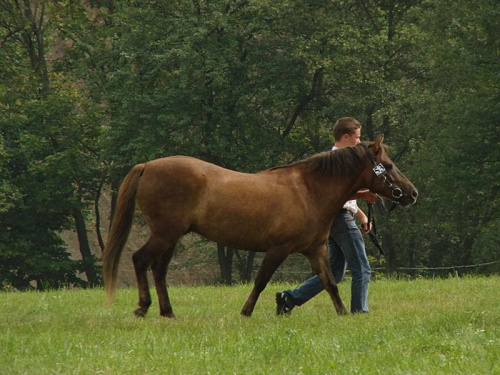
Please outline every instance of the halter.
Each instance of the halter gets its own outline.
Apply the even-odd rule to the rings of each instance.
[[[367,147],[363,147],[367,155],[371,161],[373,165],[373,173],[372,178],[370,186],[370,192],[373,185],[375,177],[381,177],[383,182],[392,190],[392,197],[397,200],[403,196],[403,191],[399,188],[394,186],[390,180],[388,179],[387,172],[386,168],[381,163],[377,163],[369,151]]]
[[[392,185],[387,176],[387,171],[385,167],[381,163],[377,163],[369,151],[367,147],[363,147],[367,155],[371,161],[373,165],[373,173],[369,191],[371,191],[374,181],[375,177],[381,177],[383,181],[392,191],[392,196],[394,199],[398,199],[402,197],[403,193],[401,189]],[[368,234],[372,242],[379,251],[380,255],[386,256],[377,238],[377,231],[374,218],[373,211],[373,205],[368,203],[368,222],[372,223],[373,229]],[[391,211],[398,206],[397,202],[393,201],[390,209],[385,208],[383,201],[381,201],[384,207],[387,211]]]

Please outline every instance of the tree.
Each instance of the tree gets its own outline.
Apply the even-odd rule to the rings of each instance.
[[[422,193],[418,204],[410,210],[377,213],[378,225],[390,273],[401,266],[464,264],[497,259],[498,203],[498,55],[498,5],[493,2],[470,3],[463,0],[296,1],[281,0],[186,2],[156,1],[0,1],[0,146],[2,179],[0,186],[1,249],[10,255],[1,257],[3,279],[23,285],[45,276],[57,285],[76,267],[85,271],[91,284],[99,282],[87,235],[92,226],[99,228],[100,214],[97,201],[108,185],[115,191],[131,165],[159,157],[185,153],[238,171],[255,172],[329,149],[332,143],[331,126],[339,116],[356,116],[363,124],[363,133],[369,138],[382,131],[391,147],[391,156]],[[227,282],[239,272],[241,279],[248,279],[253,267],[253,255],[219,246],[220,263]],[[83,262],[65,262],[58,231],[72,227],[77,230]],[[62,268],[53,272],[28,262],[36,257],[55,259]],[[102,235],[96,230],[102,248]]]
[[[491,235],[498,227],[500,156],[499,152],[500,136],[498,129],[500,114],[498,104],[500,96],[498,70],[500,59],[497,53],[499,45],[499,21],[500,7],[495,2],[470,3],[465,1],[451,2],[444,0],[435,3],[427,15],[426,27],[430,30],[427,42],[430,47],[426,56],[430,67],[428,90],[431,94],[422,114],[427,130],[423,145],[417,156],[416,165],[421,176],[430,176],[422,180],[424,198],[418,219],[427,222],[423,236],[434,239],[428,244],[430,264],[463,265],[500,259],[497,243]]]
[[[45,282],[56,284],[77,282],[74,276],[75,270],[80,267],[86,274],[89,284],[98,284],[100,279],[96,272],[95,259],[90,253],[83,218],[89,191],[95,191],[95,184],[100,172],[98,163],[94,164],[96,139],[99,135],[98,128],[92,124],[92,112],[83,112],[89,104],[55,71],[51,71],[47,62],[47,35],[54,36],[47,28],[47,14],[50,8],[45,1],[33,1],[20,3],[4,1],[1,8],[2,16],[1,28],[3,45],[11,54],[4,60],[6,83],[3,87],[0,127],[8,160],[6,164],[14,186],[18,189],[21,199],[13,203],[2,219],[9,226],[10,236],[4,237],[6,252],[2,258],[6,275],[2,277],[21,287],[27,287],[29,280],[38,280],[38,288]],[[68,228],[72,217],[79,237],[82,263],[63,259],[67,255],[57,232]],[[59,262],[50,266],[50,273],[44,269],[42,262],[30,263],[34,259],[46,257],[47,263]],[[28,259],[25,261],[14,261],[14,259]]]

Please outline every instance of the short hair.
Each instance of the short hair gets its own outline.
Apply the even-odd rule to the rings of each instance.
[[[333,127],[333,133],[335,141],[339,141],[343,135],[347,134],[350,136],[355,133],[357,129],[361,129],[361,125],[356,119],[349,117],[342,117],[336,121]]]

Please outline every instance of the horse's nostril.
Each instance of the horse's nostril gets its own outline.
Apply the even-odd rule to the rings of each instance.
[[[412,192],[412,197],[416,199],[418,196],[418,192],[415,188]]]

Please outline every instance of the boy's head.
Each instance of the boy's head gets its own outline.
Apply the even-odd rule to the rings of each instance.
[[[348,146],[354,146],[360,142],[361,130],[361,125],[356,119],[349,117],[344,117],[337,120],[333,127],[333,132],[335,140],[335,143],[339,143]]]

